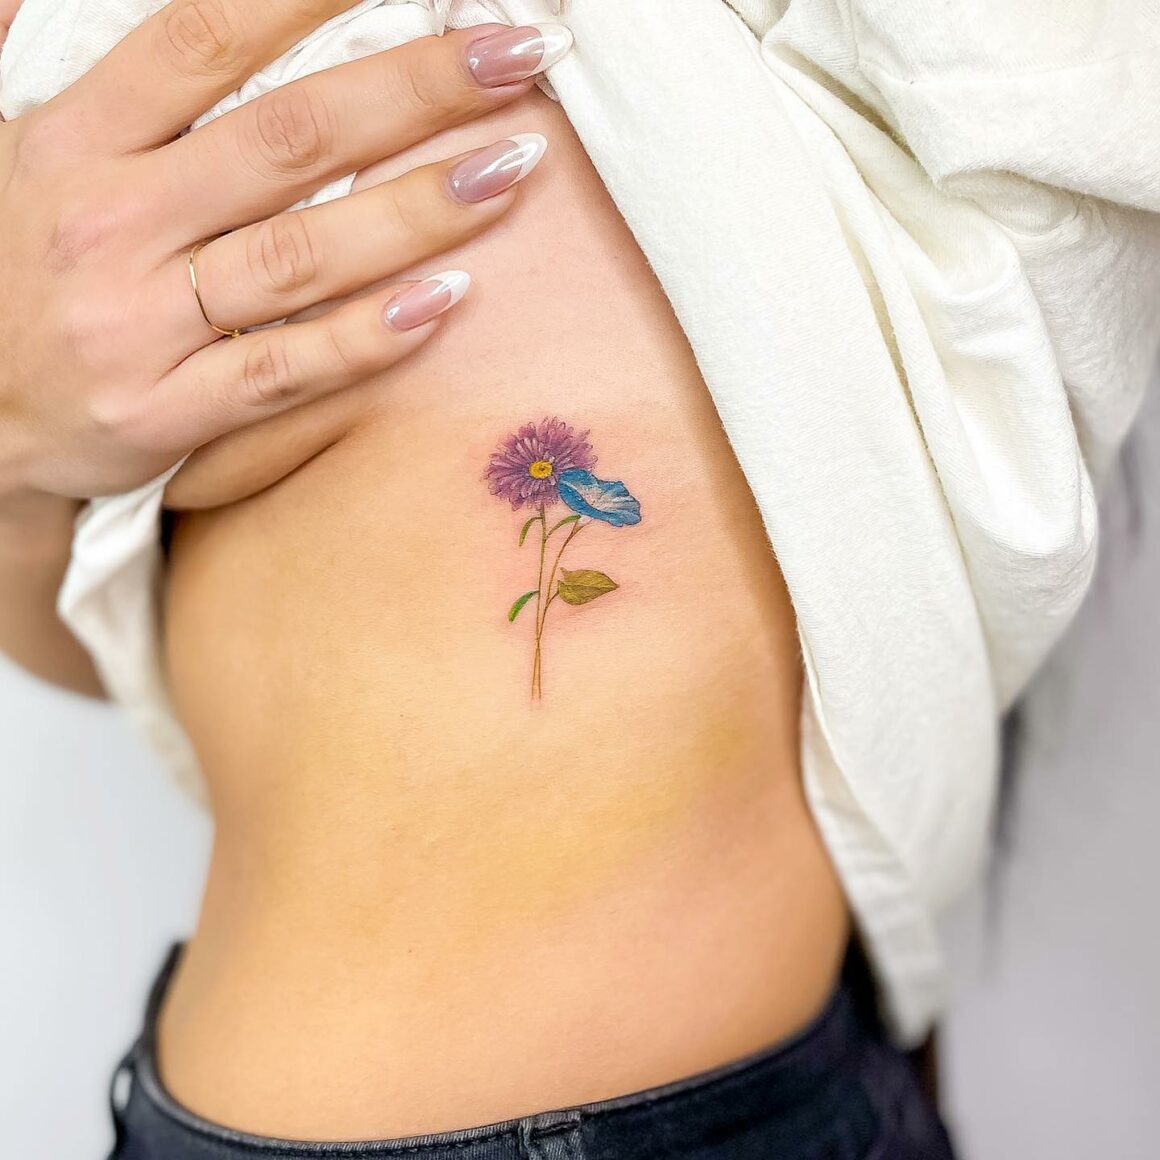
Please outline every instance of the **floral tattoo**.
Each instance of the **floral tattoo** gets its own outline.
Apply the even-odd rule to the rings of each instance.
[[[536,512],[521,527],[518,544],[523,547],[534,525],[539,525],[539,569],[536,587],[520,596],[509,609],[508,620],[513,623],[529,603],[535,600],[535,643],[531,688],[533,700],[542,696],[542,640],[548,613],[558,598],[572,607],[584,605],[619,588],[605,573],[590,569],[568,570],[561,567],[565,552],[580,533],[597,522],[617,528],[641,523],[641,507],[622,482],[601,480],[592,474],[597,462],[586,431],[580,433],[558,417],[526,424],[506,439],[492,455],[484,477],[493,495],[510,501],[513,511],[528,507]],[[548,510],[561,501],[572,513],[550,523]],[[558,547],[550,542],[559,534]]]

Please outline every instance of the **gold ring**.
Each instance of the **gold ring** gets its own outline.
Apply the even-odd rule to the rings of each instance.
[[[197,304],[205,323],[218,334],[233,338],[241,337],[242,333],[241,329],[225,329],[215,324],[209,317],[200,293],[196,262],[196,257],[208,243],[207,241],[200,241],[191,248],[188,260],[190,281]]]

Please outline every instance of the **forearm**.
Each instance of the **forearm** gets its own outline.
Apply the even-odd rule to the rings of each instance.
[[[88,696],[99,697],[105,695],[89,656],[56,614],[56,597],[68,563],[76,502],[58,497],[32,493],[0,498],[0,650],[19,666],[42,679]],[[21,0],[0,0],[0,43],[2,47]]]
[[[76,503],[57,497],[28,493],[0,500],[0,650],[21,667],[46,681],[94,698],[103,696],[103,688],[87,653],[56,614],[56,598],[68,564]]]

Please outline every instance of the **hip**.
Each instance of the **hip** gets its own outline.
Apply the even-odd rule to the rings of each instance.
[[[686,1156],[706,1160],[823,1160],[952,1160],[951,1144],[937,1114],[924,1095],[907,1058],[887,1041],[858,981],[865,971],[856,955],[849,958],[840,983],[820,1014],[805,1029],[773,1046],[681,1080],[598,1101],[552,1108],[489,1124],[407,1137],[336,1141],[295,1141],[241,1132],[214,1123],[178,1103],[162,1083],[156,1052],[156,1019],[180,951],[175,947],[155,984],[142,1034],[114,1076],[112,1100],[118,1139],[111,1160],[236,1160],[261,1155],[308,1159],[342,1155],[350,1160],[398,1155],[433,1160],[639,1160]],[[471,1088],[473,1076],[462,1077],[464,1090]]]
[[[498,837],[499,821],[477,818],[488,839],[475,851],[464,841],[436,841],[441,814],[427,825],[422,849],[404,857],[398,846],[369,857],[353,826],[336,827],[313,854],[299,831],[283,833],[284,855],[259,854],[241,834],[219,832],[202,914],[159,1012],[157,1046],[163,1073],[177,1099],[213,1120],[273,1136],[405,1136],[509,1119],[528,1110],[592,1102],[700,1073],[794,1035],[820,1012],[832,991],[849,933],[841,888],[797,787],[788,785],[726,805],[711,795],[662,842],[638,834],[623,862],[608,857],[609,824],[569,837],[566,823],[529,813],[524,825],[540,835]]]

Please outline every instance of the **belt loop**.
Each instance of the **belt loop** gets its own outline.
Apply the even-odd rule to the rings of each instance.
[[[129,1102],[135,1080],[135,1065],[142,1041],[139,1037],[118,1063],[111,1078],[108,1093],[109,1106],[114,1129],[114,1148],[108,1160],[118,1160],[122,1155],[126,1137],[125,1111]]]
[[[522,1154],[525,1160],[584,1160],[585,1155],[580,1131],[581,1113],[577,1110],[568,1109],[548,1112],[526,1117],[521,1121],[519,1128],[519,1138]]]

